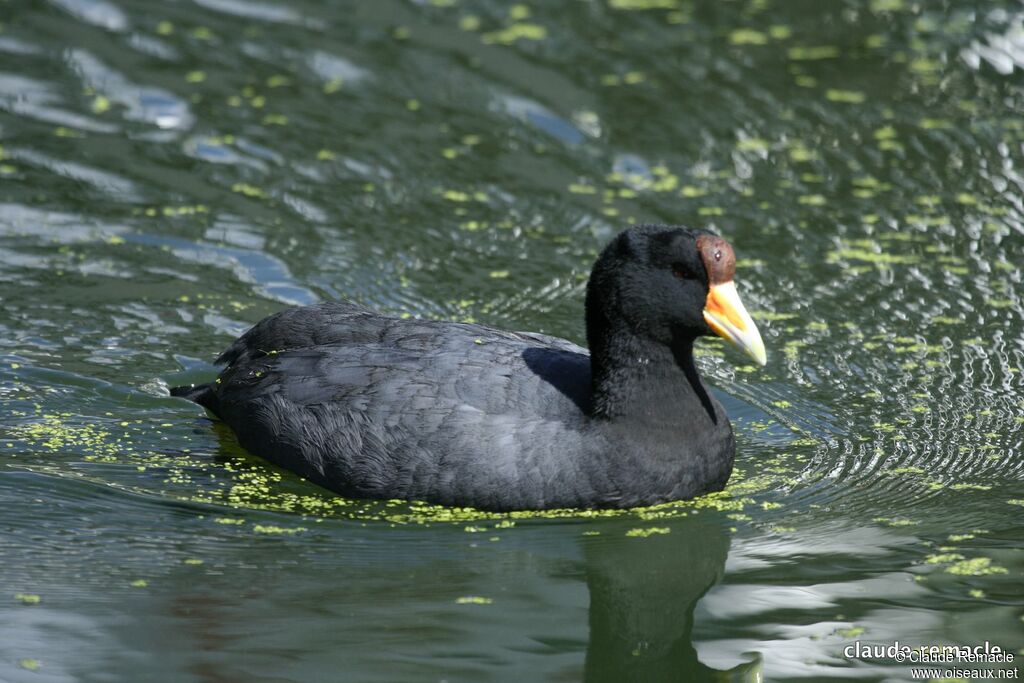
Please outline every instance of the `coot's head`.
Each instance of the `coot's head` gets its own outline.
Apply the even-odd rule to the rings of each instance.
[[[642,225],[628,229],[616,236],[600,255],[593,269],[587,291],[587,334],[592,353],[603,353],[614,338],[624,334],[671,347],[691,343],[698,336],[717,334],[741,349],[761,365],[766,363],[765,349],[758,330],[739,298],[733,280],[735,257],[732,247],[722,238],[707,231],[668,226]]]

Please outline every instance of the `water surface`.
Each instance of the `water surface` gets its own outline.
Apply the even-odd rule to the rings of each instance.
[[[1024,31],[1019,3],[608,0],[515,4],[466,0],[339,2],[70,0],[0,2],[0,679],[13,681],[658,680],[906,680],[906,664],[843,658],[853,642],[1024,646],[1024,453],[1024,305],[1023,296]],[[542,331],[582,342],[582,294],[591,260],[611,234],[634,222],[680,223],[719,230],[737,247],[739,287],[765,338],[770,364],[760,370],[714,339],[702,344],[700,363],[732,415],[739,442],[737,471],[726,494],[654,510],[611,515],[497,516],[339,499],[247,455],[195,406],[166,396],[167,385],[209,378],[212,358],[251,323],[284,306],[345,296],[386,311]]]

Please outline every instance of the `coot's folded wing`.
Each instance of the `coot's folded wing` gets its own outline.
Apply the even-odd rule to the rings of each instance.
[[[358,344],[376,339],[379,331],[390,319],[357,304],[345,301],[334,301],[307,306],[298,306],[285,309],[260,321],[231,344],[216,360],[216,364],[229,364],[287,349],[303,348],[321,344]]]
[[[266,328],[247,333],[244,346],[213,386],[221,418],[233,428],[245,448],[341,493],[362,497],[399,496],[474,504],[492,509],[542,505],[550,508],[552,491],[568,504],[593,494],[591,478],[575,468],[587,441],[583,434],[589,390],[589,358],[561,339],[502,332],[475,325],[365,316],[358,311],[346,313],[348,330],[334,318],[335,329],[321,326],[321,338],[330,334],[331,343],[287,349],[304,337],[272,328],[288,320],[265,321]],[[281,341],[286,348],[257,350],[266,339]],[[528,493],[534,500],[518,500]]]

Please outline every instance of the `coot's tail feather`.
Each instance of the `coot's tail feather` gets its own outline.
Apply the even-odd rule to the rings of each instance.
[[[178,386],[170,388],[170,395],[177,397],[181,397],[187,399],[205,407],[219,417],[219,402],[211,384],[201,384],[199,385]]]

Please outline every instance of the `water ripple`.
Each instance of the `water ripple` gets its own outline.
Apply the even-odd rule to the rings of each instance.
[[[126,30],[129,25],[128,17],[119,6],[106,0],[50,0],[51,3],[79,19],[90,24],[107,30],[120,32]]]
[[[78,73],[85,86],[101,94],[111,101],[125,107],[124,115],[128,119],[152,124],[161,129],[188,129],[193,125],[194,119],[187,104],[175,95],[163,89],[136,85],[85,50],[73,49],[66,52],[66,58],[70,67]]]

